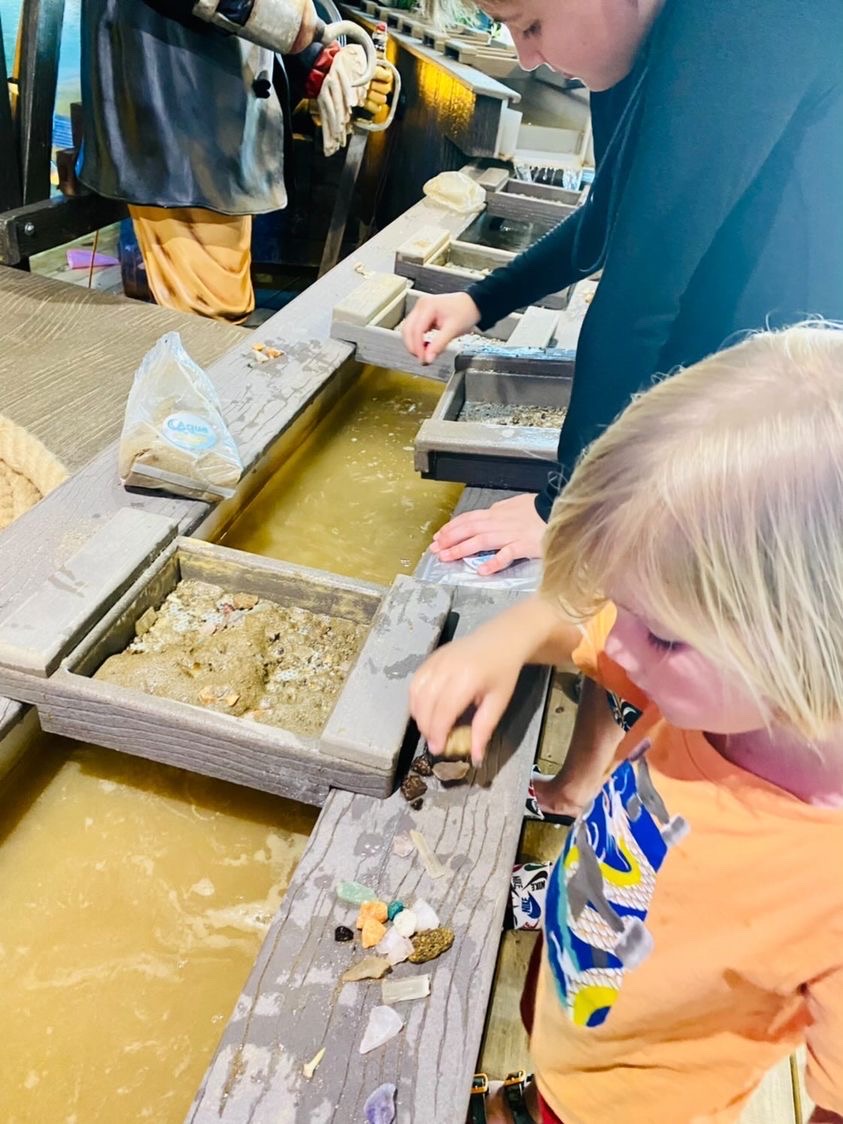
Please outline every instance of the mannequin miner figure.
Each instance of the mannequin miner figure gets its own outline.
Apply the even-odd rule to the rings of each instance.
[[[320,40],[325,31],[311,0],[82,0],[82,92],[84,131],[77,171],[80,181],[97,194],[128,203],[153,298],[165,307],[235,322],[244,320],[255,306],[250,274],[252,215],[281,210],[288,204],[284,180],[284,109],[274,76],[284,54],[307,75],[308,92],[331,106],[331,114],[321,114],[327,154],[345,144],[352,108],[367,103],[367,85],[355,86],[367,73],[367,54],[359,44],[325,49]],[[378,72],[369,92],[390,90]],[[333,132],[326,135],[325,118],[330,120]]]

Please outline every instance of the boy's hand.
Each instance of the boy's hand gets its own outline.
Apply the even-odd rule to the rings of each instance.
[[[442,647],[425,662],[413,678],[410,689],[410,710],[432,754],[438,755],[443,752],[450,732],[462,714],[472,705],[477,707],[471,725],[471,760],[476,767],[482,763],[487,745],[512,695],[524,662],[517,646],[504,640],[499,621],[494,621],[472,634]]]
[[[432,362],[453,339],[471,330],[480,321],[480,312],[473,300],[466,292],[437,295],[427,295],[420,298],[401,326],[402,338],[407,349],[422,363]],[[425,340],[426,333],[436,329],[436,336],[430,341]]]
[[[458,560],[482,551],[497,550],[496,555],[479,568],[478,573],[485,576],[501,571],[518,559],[540,557],[543,539],[547,526],[536,510],[534,495],[522,494],[498,501],[489,508],[460,513],[435,533],[430,549],[440,560],[447,562]]]

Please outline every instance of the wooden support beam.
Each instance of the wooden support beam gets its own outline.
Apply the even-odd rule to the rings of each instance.
[[[559,313],[552,309],[532,306],[527,308],[513,332],[507,341],[508,346],[513,348],[530,347],[544,348],[550,345],[555,336]]]
[[[22,203],[20,168],[18,153],[17,135],[14,126],[2,29],[2,19],[0,16],[0,152],[3,156],[0,160],[0,213],[18,207]]]
[[[57,85],[64,7],[64,0],[25,0],[22,6],[13,74],[18,86],[17,115],[21,170],[22,204],[32,203],[47,199],[50,194],[50,166],[52,146],[52,127]]]

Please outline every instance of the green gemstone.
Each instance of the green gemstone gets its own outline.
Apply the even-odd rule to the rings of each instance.
[[[347,881],[338,883],[336,888],[336,892],[339,899],[350,904],[360,905],[365,902],[377,899],[377,893],[366,886],[354,881]]]
[[[396,916],[405,909],[404,903],[399,900],[394,900],[388,904],[388,920],[393,921]]]

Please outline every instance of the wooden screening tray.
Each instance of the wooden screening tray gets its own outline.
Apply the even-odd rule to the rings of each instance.
[[[447,381],[456,370],[456,360],[459,355],[493,351],[504,353],[533,351],[556,347],[557,336],[568,332],[567,312],[532,305],[523,314],[513,313],[487,330],[454,340],[431,364],[422,364],[407,351],[400,334],[400,325],[423,294],[408,288],[408,279],[389,274],[374,274],[334,307],[331,331],[332,337],[354,343],[358,361],[422,376]]]
[[[314,804],[323,802],[331,786],[383,797],[391,791],[398,757],[407,731],[409,679],[439,640],[449,611],[450,595],[442,588],[400,576],[389,589],[181,537],[164,552],[43,685],[38,708],[43,729]],[[158,607],[181,579],[191,578],[220,585],[233,592],[253,593],[270,600],[367,624],[371,627],[322,731],[314,737],[93,679],[93,674],[109,656],[124,651],[135,635],[136,620],[150,607]]]
[[[486,191],[486,212],[491,216],[519,221],[556,224],[572,213],[582,202],[585,196],[580,192],[572,191],[553,185],[527,182],[511,178],[506,169],[493,168],[488,170],[477,180]]]
[[[465,290],[482,278],[484,271],[491,271],[508,264],[517,256],[515,252],[464,242],[451,236],[450,232],[436,227],[424,227],[412,238],[398,247],[395,257],[395,273],[411,280],[415,289],[429,293],[445,293]],[[560,310],[567,306],[570,290],[566,289],[535,301],[538,306]]]
[[[426,478],[455,481],[486,488],[538,491],[545,486],[548,472],[556,462],[559,428],[522,425],[504,425],[458,419],[467,401],[516,406],[520,405],[565,407],[569,401],[573,371],[573,353],[568,353],[551,358],[503,361],[498,358],[475,357],[453,375],[431,417],[422,424],[415,440],[415,468]]]

